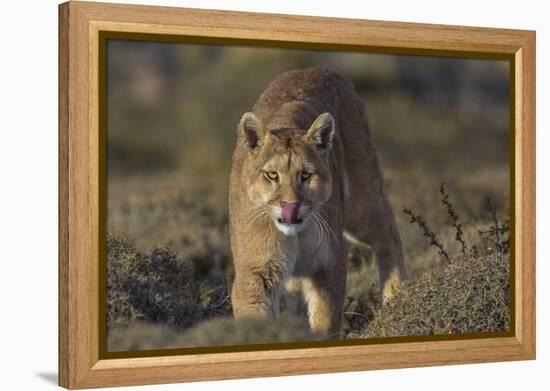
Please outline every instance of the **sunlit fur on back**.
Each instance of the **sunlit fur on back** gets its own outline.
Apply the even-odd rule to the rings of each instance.
[[[290,277],[300,279],[307,305],[311,330],[333,336],[338,334],[345,290],[346,268],[344,228],[357,239],[373,246],[379,260],[382,294],[387,297],[404,276],[401,244],[392,211],[383,190],[383,182],[377,153],[368,128],[365,110],[351,83],[335,72],[320,67],[285,73],[274,80],[258,100],[252,111],[244,114],[238,126],[238,139],[234,153],[229,189],[230,238],[236,274],[232,292],[233,309],[236,316],[270,316],[279,314],[279,296]]]

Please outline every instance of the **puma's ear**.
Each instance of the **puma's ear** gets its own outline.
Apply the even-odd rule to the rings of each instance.
[[[313,123],[309,129],[306,136],[316,144],[318,148],[325,149],[329,149],[332,145],[332,140],[334,135],[335,129],[335,122],[333,117],[330,113],[326,112],[321,114]]]
[[[258,147],[261,143],[264,137],[265,132],[263,123],[256,115],[250,112],[248,112],[243,115],[239,124],[239,131],[245,144],[251,149]]]

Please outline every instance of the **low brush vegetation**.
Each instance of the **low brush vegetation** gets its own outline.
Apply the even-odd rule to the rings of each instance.
[[[444,223],[437,223],[437,229],[432,229],[424,218],[410,209],[403,210],[416,237],[426,242],[424,248],[408,258],[411,277],[396,290],[393,297],[382,306],[379,299],[375,256],[367,245],[351,244],[348,254],[349,267],[346,298],[341,331],[345,338],[370,338],[507,331],[510,326],[510,296],[508,223],[499,221],[495,205],[487,198],[483,205],[484,215],[475,222],[461,223],[445,187],[441,185],[439,198],[445,215]],[[320,337],[311,333],[306,325],[307,314],[301,298],[292,292],[282,301],[287,313],[279,320],[246,319],[237,321],[231,317],[230,291],[232,272],[230,263],[221,272],[218,266],[212,273],[212,262],[202,262],[210,267],[200,267],[201,259],[196,256],[181,256],[174,248],[156,247],[148,251],[140,251],[125,239],[109,235],[107,242],[107,302],[108,348],[113,351],[253,344],[316,340]],[[423,260],[431,259],[429,266],[414,267]],[[199,254],[191,246],[185,254]],[[181,209],[175,213],[185,214]]]
[[[431,247],[435,250],[442,260],[442,265],[423,274],[415,280],[405,282],[388,302],[381,308],[377,309],[371,322],[356,336],[365,338],[399,336],[410,336],[491,332],[508,330],[510,326],[509,230],[508,223],[499,223],[496,208],[490,199],[486,197],[485,206],[490,222],[488,229],[484,230],[478,229],[478,245],[466,243],[464,228],[443,183],[440,188],[441,203],[446,211],[449,224],[453,231],[457,255],[452,257],[437,235],[423,218],[407,208],[403,209],[404,214],[410,217],[410,223],[418,226]]]
[[[399,336],[411,336],[489,332],[508,330],[510,325],[510,310],[509,257],[496,251],[487,245],[477,256],[471,255],[458,257],[451,262],[426,273],[416,280],[405,282],[390,301],[375,312],[372,321],[368,322],[367,327],[354,336],[365,338]]]
[[[108,259],[107,270],[107,325],[109,329],[125,327],[138,323],[154,323],[180,330],[186,329],[205,319],[227,315],[230,311],[230,306],[227,281],[214,289],[203,291],[201,284],[194,277],[194,268],[191,262],[178,259],[172,250],[160,247],[146,253],[141,253],[121,238],[109,236],[107,240]]]

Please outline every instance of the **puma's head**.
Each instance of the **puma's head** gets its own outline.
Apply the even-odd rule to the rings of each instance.
[[[313,220],[319,221],[319,207],[329,199],[332,191],[332,178],[329,159],[335,128],[335,121],[330,113],[324,113],[318,116],[308,129],[288,128],[268,129],[254,113],[244,113],[239,125],[239,137],[248,150],[248,158],[243,171],[247,185],[247,193],[253,205],[250,215],[251,219],[262,218],[276,226],[284,235],[295,235]]]

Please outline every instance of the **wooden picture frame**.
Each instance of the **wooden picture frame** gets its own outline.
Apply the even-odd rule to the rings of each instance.
[[[70,1],[59,6],[59,325],[59,384],[67,389],[148,384],[379,369],[531,359],[535,359],[535,32],[531,31],[279,15]],[[100,354],[100,296],[99,259],[103,256],[99,233],[102,223],[99,212],[103,201],[99,191],[103,162],[100,145],[104,141],[100,132],[102,87],[99,81],[99,62],[102,55],[100,41],[103,32],[145,34],[157,34],[160,40],[190,37],[201,39],[263,40],[280,44],[289,43],[303,47],[334,46],[369,49],[378,52],[454,56],[495,57],[509,59],[513,65],[511,69],[514,108],[512,120],[515,149],[511,182],[514,191],[513,267],[512,311],[515,327],[508,335],[496,338],[447,339],[353,345],[246,351],[240,351],[149,357],[105,358]]]

